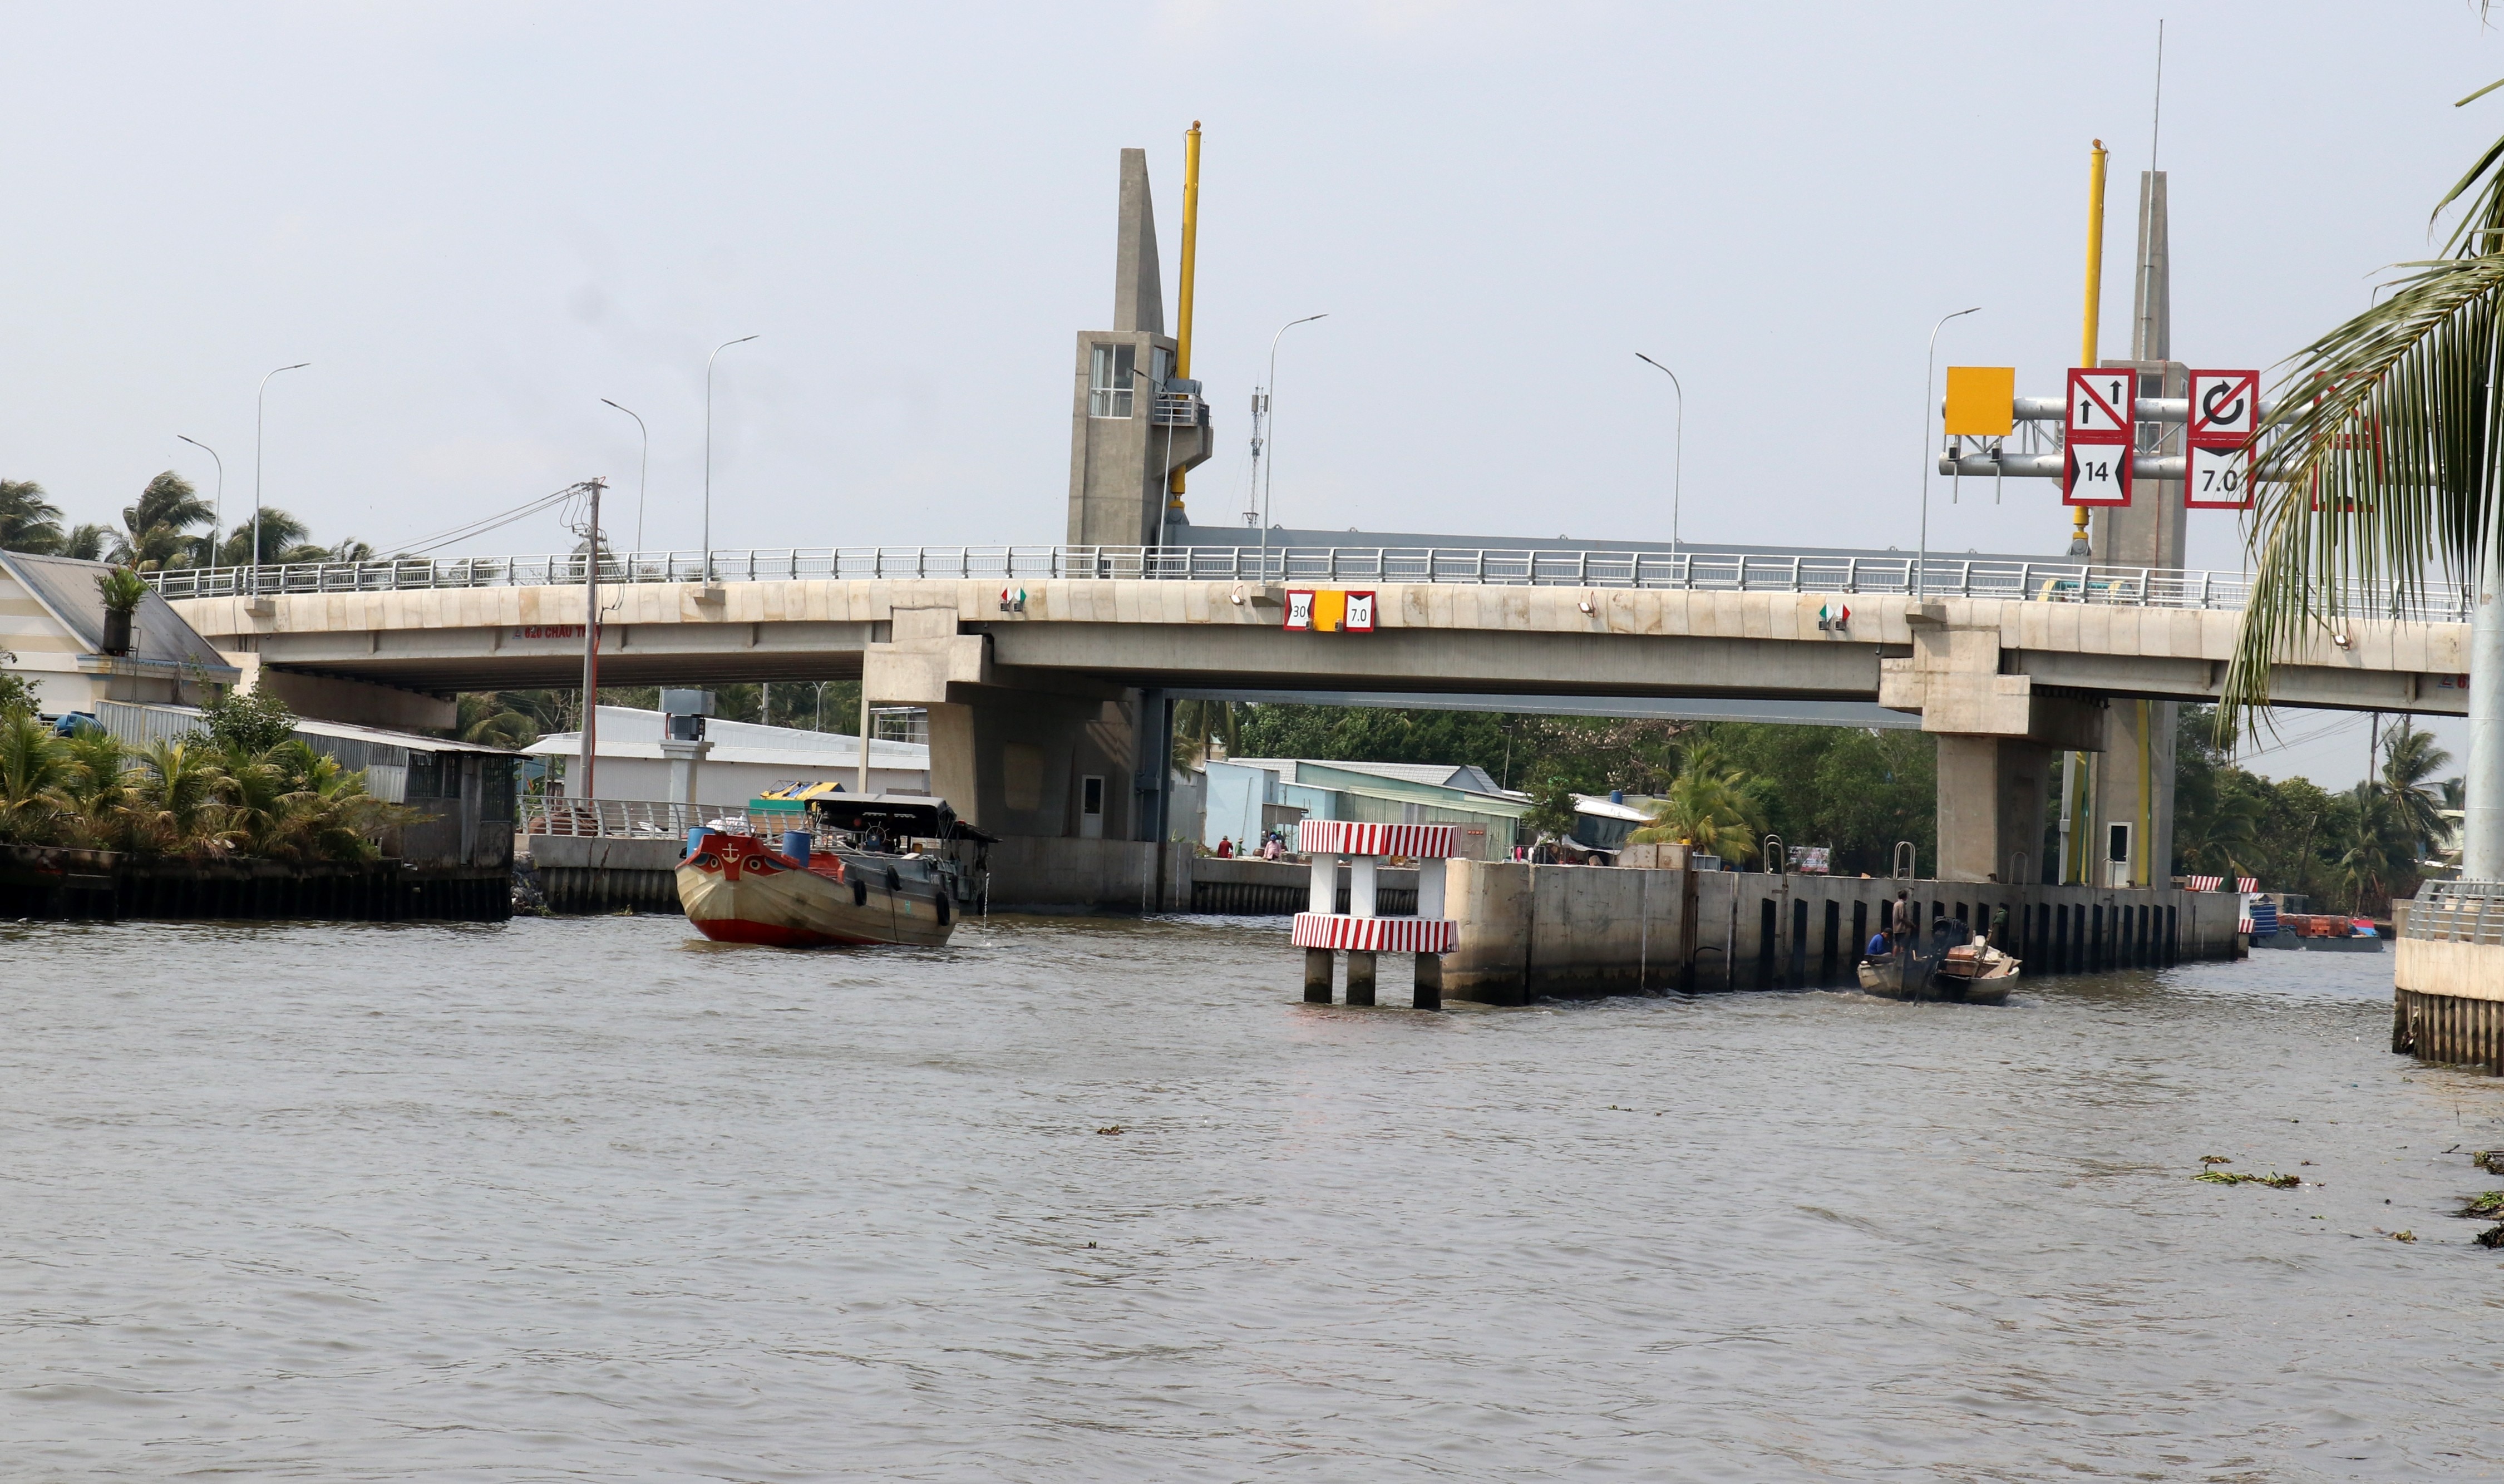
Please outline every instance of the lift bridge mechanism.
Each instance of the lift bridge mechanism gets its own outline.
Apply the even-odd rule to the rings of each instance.
[[[2186,481],[2183,503],[2189,508],[2250,509],[2252,442],[2261,418],[2270,410],[2261,400],[2256,370],[2179,370],[2186,397],[2139,396],[2141,378],[2156,379],[2137,365],[2069,369],[2065,397],[2015,397],[2013,367],[1948,367],[1938,471],[1954,478],[1990,477],[1997,504],[2004,477],[2059,478],[2065,505],[2129,506],[2137,480]]]

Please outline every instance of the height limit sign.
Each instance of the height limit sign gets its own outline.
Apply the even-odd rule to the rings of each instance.
[[[2069,371],[2065,442],[2064,503],[2081,506],[2127,506],[2131,501],[2131,466],[2134,437],[2135,373],[2127,369],[2073,368]]]

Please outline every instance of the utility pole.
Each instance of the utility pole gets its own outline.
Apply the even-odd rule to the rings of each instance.
[[[577,798],[584,800],[595,798],[599,631],[600,502],[606,480],[595,478],[581,486],[589,495],[589,519],[585,560],[585,618],[581,748],[581,777]]]

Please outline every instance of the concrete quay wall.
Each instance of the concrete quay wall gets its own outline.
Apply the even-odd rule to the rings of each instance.
[[[1564,866],[1454,861],[1446,890],[1451,914],[1460,924],[1459,943],[1443,966],[1445,996],[1515,1005],[1538,997],[1673,990],[1687,992],[1852,985],[1862,946],[1886,917],[1898,889],[1909,889],[1923,921],[1958,917],[1981,932],[1998,907],[2009,912],[2003,942],[2035,974],[2093,971],[2236,956],[2240,900],[2235,894]]]

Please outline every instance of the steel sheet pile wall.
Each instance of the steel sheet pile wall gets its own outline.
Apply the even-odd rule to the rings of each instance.
[[[1542,995],[1849,986],[1867,938],[1885,922],[1897,889],[1909,889],[1922,922],[1961,918],[1971,933],[1985,930],[1998,907],[2009,913],[2002,945],[2026,960],[2029,975],[2091,972],[2236,956],[2240,899],[2233,894],[2104,889],[1473,862],[1454,862],[1449,891],[1461,941],[1444,965],[1446,995],[1514,1005]]]

